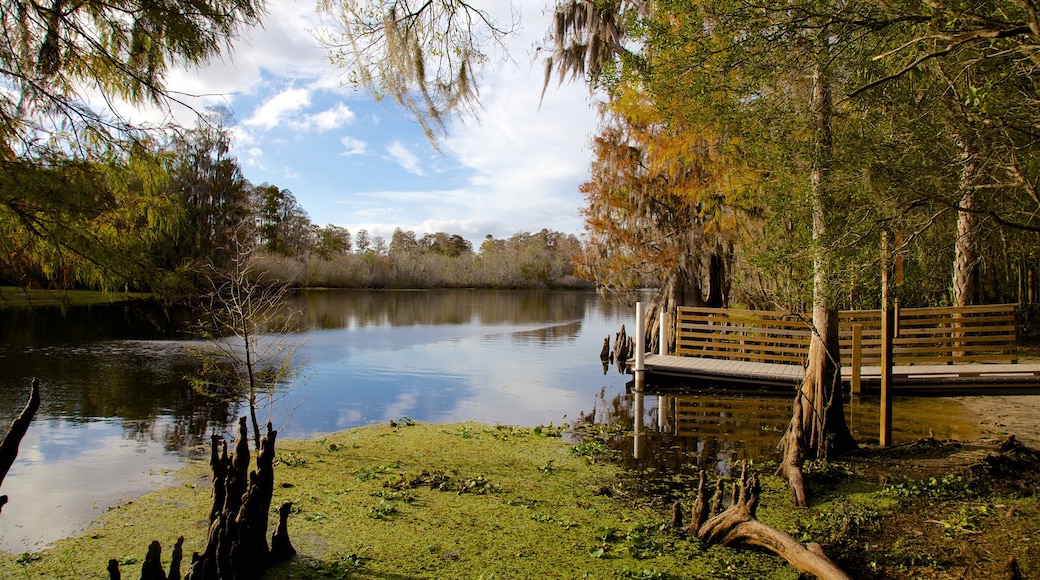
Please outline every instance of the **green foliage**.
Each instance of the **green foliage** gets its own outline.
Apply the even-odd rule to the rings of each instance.
[[[166,187],[169,177],[167,156],[160,153],[145,131],[131,125],[118,114],[88,105],[86,87],[103,95],[96,102],[167,105],[165,78],[170,64],[200,64],[219,54],[244,28],[258,23],[263,4],[252,0],[206,0],[202,2],[143,3],[136,0],[109,2],[90,1],[56,5],[14,0],[0,10],[3,40],[0,44],[0,81],[5,89],[0,108],[0,275],[20,284],[113,289],[148,289],[156,271],[171,266],[161,261],[187,217]]]
[[[12,163],[0,172],[0,275],[24,285],[83,287],[108,290],[147,289],[155,278],[158,256],[181,225],[184,215],[175,201],[168,199],[166,157],[142,145],[125,154],[98,155],[84,162],[56,156],[43,163]]]
[[[865,531],[876,527],[883,513],[874,505],[851,501],[842,497],[838,497],[827,505],[825,510],[815,510],[801,519],[799,528],[791,534],[802,543],[816,542],[825,545],[833,545],[857,537]]]
[[[603,440],[599,439],[592,439],[580,442],[574,445],[571,449],[571,453],[584,458],[593,462],[607,459],[613,456],[613,452]]]
[[[915,481],[887,483],[880,493],[904,497],[961,497],[972,493],[971,482],[966,476],[954,474],[949,474],[939,477],[930,477]]]
[[[218,55],[243,28],[258,24],[263,4],[250,0],[212,0],[200,3],[146,4],[133,0],[111,3],[88,1],[57,8],[26,2],[8,2],[2,12],[4,41],[0,45],[0,63],[4,85],[21,96],[17,99],[6,97],[0,100],[3,121],[0,125],[0,139],[7,153],[28,153],[29,158],[50,146],[46,136],[61,133],[74,134],[73,150],[112,137],[112,130],[127,132],[133,130],[117,116],[113,118],[93,109],[84,102],[83,85],[101,91],[107,101],[126,100],[133,104],[165,104],[169,98],[164,82],[170,64],[200,64]]]

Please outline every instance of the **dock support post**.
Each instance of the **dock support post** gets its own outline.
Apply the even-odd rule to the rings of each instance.
[[[892,443],[892,410],[893,396],[892,391],[893,341],[895,312],[889,305],[883,310],[882,327],[881,377],[880,444],[882,448],[889,447]]]
[[[645,306],[643,302],[636,302],[636,316],[634,344],[634,357],[635,357],[633,370],[637,373],[642,373],[645,369],[644,363],[645,357]]]
[[[891,257],[889,246],[889,235],[888,231],[882,231],[881,245],[882,259],[881,286],[882,297],[881,302],[882,315],[881,324],[881,379],[880,424],[879,445],[883,448],[889,447],[892,443],[892,384],[893,348],[894,336],[898,332],[896,312],[893,307],[889,290]]]
[[[668,320],[666,307],[662,306],[659,312],[659,354],[663,356],[668,354],[667,333],[667,324]]]
[[[862,324],[853,324],[853,340],[851,364],[851,394],[856,395],[861,395],[861,377],[862,355]]]
[[[636,302],[636,316],[634,344],[634,362],[633,366],[634,384],[634,407],[633,411],[634,417],[633,458],[641,459],[644,434],[644,397],[645,375],[645,310],[643,302]]]
[[[633,440],[633,458],[639,460],[642,456],[642,449],[645,436],[644,413],[644,394],[641,385],[633,392],[634,401],[633,410],[634,427]]]

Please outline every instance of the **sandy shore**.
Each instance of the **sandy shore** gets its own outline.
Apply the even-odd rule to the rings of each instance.
[[[956,399],[964,405],[966,414],[971,417],[975,417],[980,428],[990,437],[1002,439],[1010,434],[1014,434],[1018,440],[1031,447],[1040,449],[1040,395],[1017,395],[1015,396],[986,396],[960,397]]]

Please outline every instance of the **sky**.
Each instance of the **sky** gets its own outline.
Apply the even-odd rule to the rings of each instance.
[[[267,183],[290,190],[315,224],[344,226],[354,235],[362,228],[389,241],[396,227],[420,235],[440,231],[464,236],[477,248],[487,234],[502,239],[523,231],[537,232],[543,228],[578,235],[582,232],[580,183],[587,179],[590,156],[589,142],[598,126],[594,103],[584,84],[551,85],[540,105],[543,65],[533,60],[534,47],[544,36],[550,17],[543,5],[514,1],[520,12],[520,31],[508,40],[509,59],[490,63],[480,78],[481,111],[478,118],[452,125],[438,152],[427,140],[416,120],[389,100],[377,102],[347,81],[347,71],[333,67],[315,32],[330,23],[330,17],[317,15],[315,0],[270,0],[262,27],[250,30],[234,43],[233,52],[200,68],[171,71],[167,88],[190,95],[184,100],[198,109],[212,104],[229,107],[234,115],[233,146],[246,178],[256,185]],[[508,18],[508,5],[500,1],[475,3]],[[194,124],[191,114],[181,110],[175,114],[179,123]]]

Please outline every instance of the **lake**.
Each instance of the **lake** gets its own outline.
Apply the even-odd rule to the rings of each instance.
[[[632,377],[598,360],[602,341],[624,325],[632,332],[634,309],[593,292],[460,290],[408,291],[305,291],[292,299],[300,327],[289,339],[300,345],[301,378],[280,389],[274,406],[266,409],[281,437],[304,438],[352,427],[405,418],[425,422],[477,421],[523,426],[593,420],[631,425],[633,409],[639,409],[649,436],[641,438],[643,453],[630,461],[726,468],[733,460],[770,457],[789,416],[791,396],[729,397],[718,393],[644,398],[637,402],[626,387]],[[5,372],[0,395],[0,420],[6,425],[24,404],[31,376],[41,379],[43,402],[1,491],[11,497],[0,516],[0,548],[16,552],[37,550],[80,529],[109,506],[169,482],[168,473],[188,458],[207,454],[209,433],[226,432],[243,407],[216,404],[192,392],[185,378],[198,367],[186,347],[199,344],[189,332],[193,315],[185,310],[167,311],[150,304],[134,303],[77,309],[0,312],[0,358]],[[957,401],[932,399],[896,405],[896,439],[924,436],[933,428],[937,437],[964,438],[976,435],[967,422],[950,419],[963,411]],[[867,399],[850,406],[848,413],[857,436],[876,438],[877,404]],[[631,437],[619,439],[619,447],[633,449]]]

